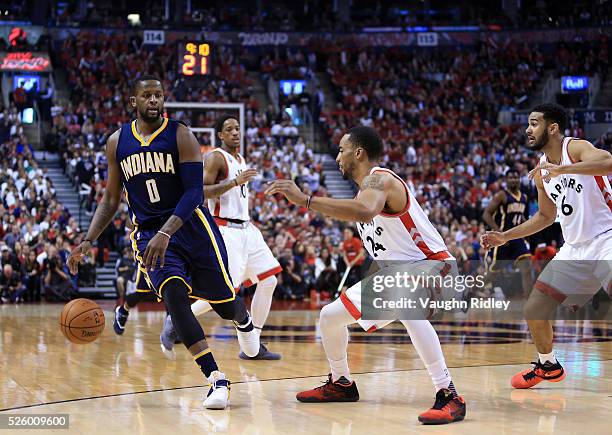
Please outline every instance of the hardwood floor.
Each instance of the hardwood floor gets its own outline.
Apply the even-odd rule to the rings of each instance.
[[[555,350],[569,375],[559,384],[545,383],[531,390],[513,390],[508,383],[511,376],[534,360],[535,352],[524,323],[491,319],[442,321],[435,323],[455,385],[468,404],[466,421],[439,427],[420,427],[416,416],[433,404],[434,391],[427,373],[399,322],[370,335],[353,328],[349,348],[349,363],[360,391],[361,401],[347,404],[302,404],[295,401],[295,393],[321,384],[329,370],[316,325],[318,310],[272,311],[263,338],[271,350],[282,353],[282,361],[242,361],[237,358],[239,350],[233,327],[210,313],[200,319],[220,367],[232,381],[231,408],[224,411],[205,410],[201,405],[207,390],[203,376],[183,346],[177,345],[177,361],[166,361],[158,346],[164,311],[138,311],[131,313],[124,336],[116,336],[112,330],[113,304],[104,304],[107,325],[99,340],[89,345],[73,345],[62,336],[58,323],[62,305],[0,305],[0,412],[4,414],[69,413],[71,430],[46,430],[42,433],[143,433],[314,434],[409,433],[419,431],[438,434],[543,434],[608,433],[612,390],[612,325],[604,322],[568,322],[557,324]]]

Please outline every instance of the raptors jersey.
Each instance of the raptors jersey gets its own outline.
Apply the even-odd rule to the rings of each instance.
[[[380,212],[370,223],[357,223],[357,228],[365,248],[374,260],[394,260],[415,261],[428,259],[433,260],[452,259],[442,237],[430,222],[427,216],[409,190],[405,182],[391,170],[375,167],[369,173],[385,172],[390,174],[402,182],[405,189],[407,200],[407,205],[401,212],[392,215]]]
[[[544,188],[548,196],[556,205],[565,243],[574,244],[590,240],[600,234],[612,229],[612,191],[608,178],[604,176],[596,176],[569,174],[563,174],[553,178],[549,182],[543,181]],[[562,143],[562,155],[560,165],[569,165],[574,163],[569,153],[568,146],[573,139],[565,137]],[[541,164],[548,161],[545,154],[540,159]],[[541,171],[542,176],[546,176],[546,171]]]
[[[208,207],[211,211],[214,217],[239,220],[244,221],[249,221],[250,219],[248,207],[249,193],[247,184],[243,184],[229,190],[217,198],[208,200]],[[217,180],[217,182],[223,181],[228,179],[233,180],[242,172],[247,169],[245,160],[239,153],[237,159],[227,152],[220,148],[216,148],[212,152],[220,152],[226,162],[224,178]]]

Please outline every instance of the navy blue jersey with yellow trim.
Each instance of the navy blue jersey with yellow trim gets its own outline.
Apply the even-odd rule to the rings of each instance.
[[[504,188],[504,192],[506,196],[506,204],[501,204],[495,216],[495,221],[501,230],[507,230],[521,224],[527,219],[528,205],[527,196],[521,192],[518,197]]]
[[[178,121],[164,118],[161,126],[145,141],[138,133],[135,120],[130,123],[124,124],[121,128],[116,152],[116,156],[131,215],[135,220],[135,224],[141,225],[147,222],[162,222],[172,215],[184,191],[180,177],[179,168],[179,155],[176,137]]]

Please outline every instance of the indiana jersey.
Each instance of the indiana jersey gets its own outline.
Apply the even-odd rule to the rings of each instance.
[[[147,222],[162,222],[172,215],[183,193],[183,188],[179,173],[179,157],[176,136],[178,122],[164,118],[161,126],[145,141],[137,132],[135,120],[122,126],[117,145],[116,156],[128,205],[137,225],[141,225]]]
[[[523,193],[519,192],[517,196],[509,191],[504,189],[504,192],[506,196],[506,200],[505,204],[501,204],[496,213],[494,218],[496,223],[502,231],[518,226],[526,220],[528,207],[527,196]]]
[[[405,189],[407,200],[406,208],[396,214],[379,213],[370,223],[357,223],[357,228],[365,248],[374,260],[398,260],[415,261],[427,259],[433,260],[452,259],[442,237],[431,223],[425,213],[409,190],[405,182],[391,170],[375,167],[369,173],[385,172],[390,174],[402,182]]]
[[[208,208],[211,210],[214,217],[229,219],[234,219],[244,221],[250,221],[248,206],[249,206],[249,192],[248,183],[232,188],[217,198],[208,200]],[[218,152],[223,156],[225,163],[225,170],[223,178],[221,178],[215,182],[218,182],[229,179],[234,179],[247,168],[245,160],[239,153],[235,159],[231,154],[220,148],[217,148],[210,152]]]
[[[608,178],[604,176],[596,176],[569,174],[561,174],[547,182],[543,180],[544,188],[548,196],[556,205],[564,239],[567,244],[574,244],[584,242],[592,239],[598,235],[612,229],[612,190]],[[574,163],[568,149],[568,145],[575,138],[564,138],[562,145],[561,165],[569,165]],[[541,163],[547,162],[547,158],[545,154],[540,159]],[[545,170],[541,170],[541,176],[547,175]]]

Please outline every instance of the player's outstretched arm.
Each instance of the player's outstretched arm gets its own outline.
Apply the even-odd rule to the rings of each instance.
[[[540,163],[530,172],[529,176],[533,178],[536,172],[546,171],[543,175],[544,181],[548,181],[553,177],[563,174],[590,175],[597,176],[606,176],[612,173],[612,155],[607,151],[596,148],[589,142],[585,140],[572,140],[568,146],[568,152],[575,163],[568,165],[556,165],[546,162]]]
[[[247,183],[259,173],[256,169],[247,169],[235,178],[231,179],[227,179],[219,182],[216,181],[224,175],[227,168],[224,157],[218,152],[211,152],[206,156],[204,164],[204,195],[205,199],[214,199],[219,197],[228,191],[243,184]]]
[[[170,238],[192,215],[197,207],[203,203],[203,166],[199,143],[188,127],[179,124],[177,130],[177,144],[179,155],[179,172],[183,189],[183,194],[179,200],[172,215],[158,232],[148,243],[144,253],[142,263],[145,268],[153,270],[159,264],[163,268],[165,254]]]
[[[373,174],[364,178],[359,195],[353,199],[337,199],[326,197],[310,197],[310,204],[308,204],[309,196],[302,192],[292,180],[276,180],[267,188],[266,193],[271,194],[281,193],[292,203],[303,206],[309,206],[313,210],[339,220],[358,222],[369,222],[383,210],[392,183],[391,179],[380,174]]]
[[[523,223],[507,231],[503,232],[494,231],[488,232],[481,236],[481,243],[485,249],[489,249],[493,247],[502,245],[510,240],[522,238],[526,237],[538,232],[551,225],[555,221],[557,212],[555,203],[548,197],[544,189],[543,183],[540,175],[536,173],[535,180],[538,192],[538,200],[539,210],[534,216]]]
[[[486,224],[495,231],[499,231],[500,229],[493,217],[501,205],[505,202],[506,196],[503,190],[496,193],[491,201],[483,213],[483,219]]]
[[[106,187],[102,199],[98,205],[95,212],[85,238],[71,253],[67,260],[70,272],[74,275],[78,269],[78,265],[84,256],[88,254],[93,242],[98,238],[111,221],[116,213],[120,203],[122,189],[120,179],[119,168],[116,158],[116,151],[120,131],[118,130],[108,138],[106,146],[106,155],[108,163],[108,177]]]

